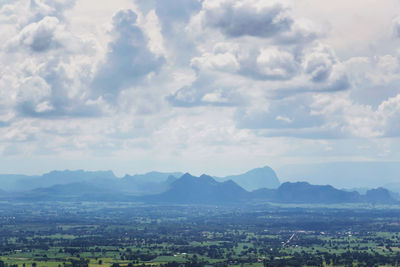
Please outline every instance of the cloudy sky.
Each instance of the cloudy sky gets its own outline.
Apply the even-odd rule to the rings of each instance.
[[[0,8],[0,173],[40,173],[54,169],[112,169],[119,175],[153,170],[168,171],[190,171],[195,174],[208,173],[215,175],[230,174],[265,165],[279,167],[287,164],[340,161],[398,161],[400,157],[400,2],[396,0],[339,0],[331,3],[319,0],[99,0],[1,0]]]

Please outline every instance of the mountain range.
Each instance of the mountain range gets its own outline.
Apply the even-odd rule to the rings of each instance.
[[[54,171],[40,176],[8,175],[0,175],[0,199],[4,200],[27,201],[133,201],[151,203],[198,204],[214,204],[218,205],[231,204],[241,204],[258,202],[330,204],[339,203],[356,203],[393,204],[397,203],[396,195],[384,188],[369,189],[362,193],[346,190],[341,190],[329,185],[313,185],[307,182],[287,182],[280,184],[275,172],[269,167],[253,169],[241,175],[234,175],[220,178],[208,176],[204,174],[199,177],[195,177],[188,173],[183,174],[178,172],[169,173],[155,172],[137,175],[127,175],[122,178],[118,178],[110,171],[92,172],[80,171]]]
[[[144,174],[126,175],[122,178],[116,177],[112,171],[88,171],[78,170],[74,171],[66,170],[64,171],[54,171],[38,176],[33,176],[14,174],[8,175],[6,174],[0,175],[0,189],[11,192],[23,192],[41,188],[47,188],[56,185],[64,185],[74,183],[87,183],[97,187],[112,188],[128,194],[139,195],[157,194],[166,191],[172,182],[184,174],[180,172],[151,172]],[[277,188],[280,184],[279,180],[274,172],[271,168],[266,166],[266,167],[254,169],[242,174],[224,177],[214,178],[218,181],[225,181],[232,180],[242,187],[249,191],[261,188]]]
[[[326,163],[294,164],[282,166],[276,170],[278,175],[282,181],[306,181],[313,184],[329,184],[338,188],[375,188],[381,186],[383,186],[399,193],[400,193],[400,162],[330,162]]]

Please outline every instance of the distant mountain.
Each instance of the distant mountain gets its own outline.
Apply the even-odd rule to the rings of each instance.
[[[219,204],[260,202],[293,203],[318,203],[322,204],[364,202],[370,203],[389,204],[399,203],[400,195],[383,188],[359,190],[361,193],[347,190],[340,190],[330,185],[314,185],[307,182],[286,182],[279,186],[279,181],[274,171],[268,167],[264,167],[239,175],[228,176],[224,178],[216,178],[206,175],[195,177],[187,173],[183,175],[178,172],[171,173],[153,172],[119,178],[115,176],[113,172],[107,171],[90,172],[81,170],[75,171],[55,171],[39,176],[11,175],[0,175],[0,199],[6,200],[41,201],[138,201],[164,203],[189,204]]]
[[[381,188],[368,190],[365,195],[361,195],[357,192],[350,192],[337,189],[329,185],[312,185],[306,182],[299,182],[293,183],[287,182],[283,184],[277,189],[260,189],[249,192],[244,189],[231,180],[223,182],[218,182],[211,177],[206,175],[195,177],[187,173],[178,179],[170,175],[164,183],[169,183],[168,189],[164,192],[157,194],[150,194],[143,196],[136,196],[130,192],[123,191],[116,187],[110,187],[103,185],[94,185],[88,182],[64,184],[60,184],[45,188],[39,188],[24,192],[8,193],[0,190],[0,199],[5,200],[33,201],[137,201],[151,203],[196,204],[211,204],[215,205],[234,204],[247,204],[256,201],[282,203],[327,204],[364,202],[378,204],[398,204],[398,202],[387,189]]]
[[[328,184],[340,188],[375,188],[383,186],[388,189],[393,191],[400,192],[400,184],[395,185],[400,179],[400,162],[332,162],[328,163],[304,164],[297,164],[287,165],[277,169],[277,173],[282,181],[306,181],[312,184]],[[393,186],[388,186],[390,184]]]
[[[360,202],[361,200],[360,194],[356,192],[349,192],[337,189],[329,185],[312,185],[306,182],[298,182],[294,183],[286,182],[281,185],[276,191],[276,194],[274,198],[276,202],[295,203],[325,203],[323,204],[332,203],[343,203]]]
[[[115,176],[112,171],[95,171],[95,172],[79,170],[74,171],[66,170],[64,171],[54,171],[38,176],[16,175],[0,175],[0,189],[1,189],[11,192],[23,192],[33,190],[39,188],[48,188],[57,185],[63,185],[81,183],[89,184],[93,187],[103,187],[124,192],[126,193],[140,195],[153,194],[157,194],[165,191],[169,188],[169,184],[178,177],[182,176],[182,173],[176,172],[170,173],[152,172],[144,174],[132,175],[134,176],[127,175],[122,179]]]
[[[13,198],[18,200],[33,201],[129,201],[134,199],[133,197],[128,195],[124,194],[117,190],[94,185],[89,183],[73,183],[69,184],[60,184],[56,185],[46,188],[39,188],[26,192],[13,194]]]
[[[122,179],[128,182],[151,182],[156,183],[165,182],[170,176],[179,177],[180,177],[184,174],[180,172],[158,172],[152,171],[154,172],[150,172],[143,174],[138,174],[131,176],[132,175],[127,175]]]
[[[227,181],[231,180],[233,181],[245,189],[251,191],[263,188],[278,188],[280,185],[279,179],[273,169],[267,166],[266,167],[253,169],[243,174],[227,176],[222,178],[217,178],[217,180]]]
[[[25,191],[32,190],[36,188],[43,188],[50,187],[56,185],[63,184],[78,183],[87,182],[91,182],[95,184],[108,184],[112,180],[117,178],[112,171],[97,171],[93,172],[80,170],[72,171],[67,170],[63,171],[54,171],[44,174],[41,176],[12,175],[0,175],[0,181],[3,182],[0,186],[1,189],[9,191]]]
[[[23,188],[19,188],[21,187],[20,182],[21,180],[34,179],[41,177],[39,176],[32,176],[16,174],[1,174],[0,177],[0,189],[7,191],[23,191],[27,189]]]
[[[328,204],[345,203],[359,203],[363,202],[392,204],[397,202],[390,194],[388,190],[381,188],[370,190],[364,195],[361,195],[357,192],[351,192],[337,189],[329,185],[312,185],[306,182],[298,182],[294,183],[286,182],[276,189],[266,189],[268,188],[259,189],[249,192],[245,190],[231,180],[224,182],[218,182],[211,177],[206,175],[195,177],[189,174],[185,174],[180,178],[172,183],[169,190],[161,194],[150,196],[144,196],[143,201],[186,204],[215,204],[238,203],[246,203],[254,201],[264,201],[280,203]]]
[[[248,192],[231,180],[223,182],[217,182],[212,177],[205,175],[199,177],[195,177],[187,173],[172,183],[170,189],[163,193],[155,196],[145,197],[145,200],[155,202],[179,203],[182,204],[212,204],[235,203],[246,201],[250,198],[250,194]]]
[[[355,192],[353,191],[357,192],[362,195],[366,194],[367,191],[373,188],[360,187],[356,187],[354,188],[344,188],[340,189],[348,192]]]
[[[258,200],[270,201],[272,202],[276,201],[276,189],[275,189],[261,188],[263,189],[258,189],[251,192],[251,199]]]
[[[152,172],[148,172],[150,173],[134,175],[133,176],[127,175],[119,181],[117,186],[121,191],[138,195],[142,195],[155,194],[161,193],[165,191],[169,188],[170,184],[177,179],[176,177],[182,176],[182,173],[176,172],[170,173]]]
[[[365,195],[365,201],[370,203],[389,204],[398,202],[392,195],[390,191],[384,188],[378,188],[376,189],[372,189],[367,191]]]
[[[382,186],[384,187],[382,188],[386,188],[392,192],[400,193],[400,183],[396,182],[390,182],[392,183],[388,183]]]

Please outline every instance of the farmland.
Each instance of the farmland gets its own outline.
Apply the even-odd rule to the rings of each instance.
[[[38,266],[89,266],[93,267],[124,266],[275,266],[396,266],[400,258],[400,207],[394,206],[379,207],[370,205],[327,206],[319,205],[274,205],[263,203],[246,206],[148,205],[138,203],[112,203],[90,202],[65,203],[61,202],[26,203],[16,203],[2,202],[0,206],[0,265],[25,267]]]

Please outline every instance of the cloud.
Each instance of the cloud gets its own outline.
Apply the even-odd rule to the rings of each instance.
[[[297,63],[294,59],[294,56],[290,53],[285,51],[281,51],[274,47],[262,49],[256,59],[256,68],[257,73],[261,78],[266,79],[288,79],[295,75],[298,69]]]
[[[173,105],[192,107],[206,104],[202,101],[205,95],[212,95],[216,99],[223,99],[226,105],[229,95],[239,96],[243,101],[229,101],[231,105],[239,107],[245,103],[251,101],[252,95],[265,97],[284,98],[295,94],[311,92],[333,92],[350,89],[351,83],[345,72],[341,62],[330,47],[317,39],[323,36],[323,30],[308,19],[300,18],[294,15],[288,5],[275,1],[268,2],[255,0],[244,1],[220,0],[218,1],[203,1],[201,11],[192,17],[186,29],[187,37],[192,39],[197,48],[198,53],[191,58],[190,63],[197,76],[196,81],[191,85],[180,88],[168,98]],[[226,97],[216,98],[217,94]],[[247,87],[247,92],[242,88]]]
[[[263,163],[268,160],[304,160],[340,157],[344,155],[365,158],[396,156],[391,142],[398,143],[400,61],[398,50],[399,20],[395,15],[394,4],[375,5],[373,9],[356,0],[351,10],[344,4],[331,5],[313,0],[300,4],[296,1],[228,0],[136,0],[118,0],[99,5],[96,1],[40,0],[3,0],[0,6],[0,151],[14,157],[48,155],[75,158],[111,157],[118,163],[121,158],[138,159],[151,169],[162,161],[168,167],[189,164],[220,164],[245,156],[250,164]],[[370,152],[358,152],[354,140],[358,143],[376,144]],[[380,9],[372,24],[368,15],[377,13]],[[360,19],[354,22],[354,14],[360,10]]]
[[[192,16],[199,12],[201,8],[201,1],[197,0],[172,0],[168,1],[160,0],[156,0],[154,6],[155,13],[160,22],[161,28],[161,33],[167,41],[163,43],[167,49],[167,56],[169,60],[168,64],[172,62],[174,66],[187,66],[187,64],[197,51],[192,39],[186,36],[185,28],[186,28]],[[139,0],[142,2],[144,1],[149,2],[148,0]]]
[[[131,10],[121,10],[113,18],[113,26],[112,33],[113,39],[108,45],[109,50],[104,61],[99,68],[93,79],[92,86],[95,95],[100,95],[111,100],[116,98],[121,90],[133,87],[143,80],[149,74],[158,71],[164,62],[163,57],[158,57],[151,52],[148,47],[148,41],[140,28],[137,24],[137,14]]]
[[[275,100],[271,100],[267,102],[269,104],[263,104],[264,101],[257,103],[253,103],[247,107],[239,108],[236,113],[235,116],[237,127],[251,129],[296,129],[295,132],[300,128],[308,128],[322,126],[325,122],[324,117],[318,114],[313,114],[311,104],[313,103],[311,95],[303,95],[301,96],[294,96],[283,99]]]
[[[0,77],[0,91],[5,93],[0,95],[0,101],[15,112],[16,119],[26,117],[49,118],[53,119],[65,117],[97,116],[104,113],[108,105],[98,106],[94,105],[94,100],[89,106],[86,91],[88,83],[91,79],[91,72],[92,66],[89,65],[90,59],[93,55],[96,48],[93,42],[87,38],[74,34],[69,27],[64,15],[65,11],[73,7],[75,1],[44,1],[31,1],[18,1],[2,7],[0,14],[11,17],[12,12],[18,12],[20,21],[13,26],[14,35],[4,43],[4,50],[0,53],[2,73]],[[3,12],[7,8],[11,13]],[[5,25],[10,21],[4,21]]]
[[[278,33],[289,30],[293,22],[291,17],[287,13],[287,7],[283,6],[281,3],[273,1],[261,1],[257,0],[245,1],[241,0],[237,1],[229,0],[225,0],[211,1],[207,0],[203,2],[203,11],[202,9],[203,23],[207,26],[217,28],[224,34],[230,37],[253,36],[267,38],[275,35]]]
[[[393,32],[394,36],[398,38],[400,38],[400,16],[399,16],[395,18],[394,18],[392,22]]]
[[[384,127],[384,136],[391,137],[399,137],[400,135],[400,94],[397,95],[397,96],[390,98],[387,100],[382,102],[377,109],[377,112],[379,116],[380,120],[382,120]]]
[[[240,68],[239,62],[235,55],[228,52],[223,51],[220,53],[205,53],[200,57],[193,58],[191,61],[191,64],[193,68],[199,71],[205,70],[206,71],[210,70],[213,71],[231,72],[232,73],[237,72]]]
[[[37,52],[42,52],[62,46],[61,45],[56,36],[57,32],[62,31],[62,27],[60,25],[60,21],[55,17],[45,17],[37,23],[32,23],[23,28],[17,37],[6,46],[11,50],[15,49],[19,45],[29,47],[32,51]]]
[[[204,51],[201,56],[192,58],[191,65],[197,76],[196,81],[190,86],[179,89],[169,100],[180,98],[179,102],[171,101],[175,105],[195,106],[204,104],[201,100],[205,94],[218,94],[223,91],[225,95],[239,95],[241,99],[252,98],[251,90],[260,93],[255,93],[256,97],[263,95],[262,97],[280,99],[293,95],[310,92],[333,92],[346,90],[351,87],[351,82],[345,72],[345,68],[329,47],[318,42],[309,43],[300,50],[286,47],[281,47],[256,43],[252,43],[247,40],[234,41],[211,43],[212,51]],[[229,101],[233,105],[237,105],[246,101]],[[240,88],[247,87],[246,91]],[[189,103],[184,104],[185,100]]]
[[[167,2],[162,0],[156,0],[155,6],[155,10],[158,16],[161,20],[163,24],[163,31],[173,31],[174,26],[177,23],[187,23],[193,14],[200,10],[201,6],[201,1],[197,0],[171,0]],[[146,0],[140,0],[143,1],[148,1]]]
[[[17,1],[2,1],[0,8],[0,23],[11,24],[19,28],[23,28],[29,24],[37,22],[41,20],[45,17],[55,17],[64,22],[64,12],[74,6],[76,1],[74,0],[19,0]]]
[[[387,54],[371,57],[352,57],[343,63],[345,71],[349,79],[353,86],[350,92],[351,94],[351,98],[356,100],[360,103],[367,105],[370,105],[375,108],[388,99],[394,97],[398,94],[400,77],[400,64],[398,52],[393,53],[395,54]]]
[[[311,52],[306,54],[303,62],[303,66],[305,73],[311,76],[311,80],[315,82],[322,82],[327,80],[332,72],[333,66],[336,62],[336,59],[333,53],[328,47],[318,46],[311,51]]]
[[[17,96],[18,102],[29,102],[33,104],[38,104],[42,101],[48,98],[51,94],[51,88],[43,78],[39,76],[35,76],[33,77],[29,77],[23,80],[21,85]]]
[[[70,9],[75,5],[76,1],[77,0],[29,0],[29,7],[34,15],[33,17],[34,21],[47,16],[54,16],[64,20],[64,11]]]
[[[239,94],[235,89],[236,87],[232,86],[231,88],[226,87],[226,84],[219,84],[220,80],[214,76],[207,76],[203,77],[199,77],[195,82],[190,85],[182,87],[174,93],[170,95],[166,98],[173,106],[180,107],[185,107],[187,108],[199,106],[235,106],[239,104],[242,100]]]
[[[333,98],[326,95],[318,95],[314,96],[314,103],[311,104],[312,114],[324,116],[326,123],[333,125],[348,137],[351,136],[367,138],[380,137],[396,137],[400,136],[400,93],[380,103],[380,105],[375,108],[369,105],[360,104],[349,98],[349,94],[343,94]]]

